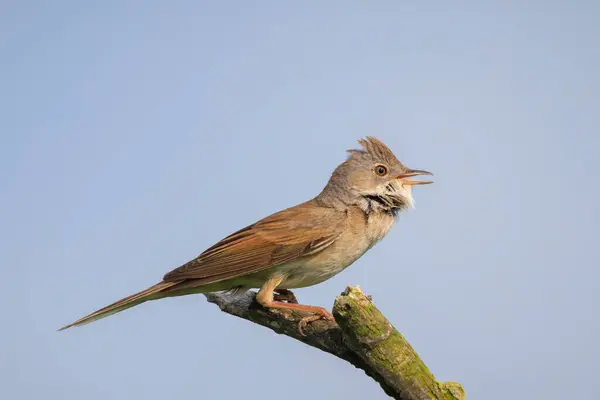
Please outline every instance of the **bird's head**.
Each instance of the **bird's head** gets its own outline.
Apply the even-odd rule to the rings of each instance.
[[[432,173],[422,170],[411,169],[403,165],[383,142],[373,137],[369,137],[359,140],[362,149],[348,150],[349,155],[346,161],[339,165],[333,173],[321,196],[328,197],[332,196],[349,205],[359,205],[365,212],[378,211],[383,211],[395,213],[414,206],[412,191],[412,186],[433,183],[429,181],[411,179],[420,175],[432,175]]]

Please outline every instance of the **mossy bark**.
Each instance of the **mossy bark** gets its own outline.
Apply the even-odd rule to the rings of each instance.
[[[455,382],[443,383],[437,382],[432,374],[411,346],[374,305],[369,297],[364,294],[358,287],[350,287],[336,299],[333,311],[334,317],[342,330],[348,347],[368,365],[376,376],[373,376],[387,393],[395,398],[406,400],[426,400],[433,399],[462,400],[466,398],[461,386]]]
[[[249,292],[242,296],[236,296],[220,293],[206,294],[208,301],[217,304],[223,311],[268,328],[280,334],[285,335],[338,357],[361,369],[380,384],[383,390],[394,399],[407,400],[465,400],[465,394],[461,385],[453,382],[442,383],[438,382],[411,346],[374,305],[370,298],[357,287],[348,287],[335,301],[333,312],[336,322],[321,320],[309,324],[301,334],[298,330],[298,321],[308,314],[287,310],[264,309],[254,301],[255,293]]]

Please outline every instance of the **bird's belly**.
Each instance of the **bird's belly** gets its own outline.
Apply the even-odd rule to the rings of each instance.
[[[301,265],[286,266],[282,269],[288,269],[289,267],[290,272],[279,286],[281,288],[291,289],[307,287],[321,283],[329,279],[337,274],[347,267],[347,265],[325,265],[318,267],[313,266],[309,264]]]
[[[342,242],[336,246],[335,244],[330,248],[315,256],[292,264],[279,267],[276,268],[286,276],[286,277],[278,287],[287,289],[300,288],[315,285],[331,278],[341,272],[353,263],[365,253],[374,243],[366,239],[364,241],[354,242],[354,246],[350,247],[344,246]]]
[[[385,213],[377,213],[369,216],[365,224],[359,229],[349,231],[335,242],[332,246],[313,256],[310,256],[291,265],[279,267],[286,277],[279,287],[288,289],[305,287],[314,285],[329,279],[342,271],[353,263],[384,237],[392,226],[394,219],[392,215]]]

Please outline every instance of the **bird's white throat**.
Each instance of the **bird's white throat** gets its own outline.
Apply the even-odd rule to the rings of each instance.
[[[401,181],[393,180],[377,187],[374,192],[362,192],[359,202],[359,205],[364,212],[368,214],[372,212],[390,212],[395,215],[398,212],[406,210],[415,206],[415,201],[412,194],[412,187],[408,185],[403,185]]]

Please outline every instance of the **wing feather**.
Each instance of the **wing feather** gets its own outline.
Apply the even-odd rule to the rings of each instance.
[[[208,283],[233,278],[291,262],[299,258],[322,251],[334,243],[343,231],[346,221],[346,212],[319,206],[310,201],[279,212],[233,233],[206,250],[196,258],[166,274],[162,280],[169,282],[191,279],[201,279],[204,283]]]

